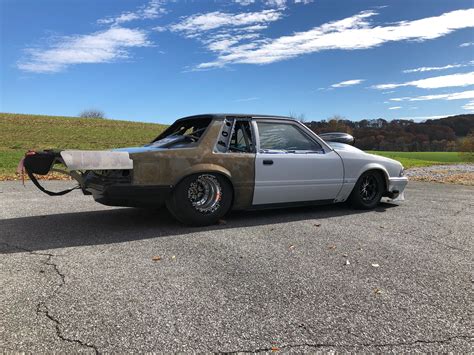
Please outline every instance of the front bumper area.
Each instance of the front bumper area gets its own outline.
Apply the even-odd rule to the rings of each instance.
[[[385,196],[390,198],[391,199],[396,199],[400,196],[403,196],[403,193],[406,186],[408,182],[408,178],[406,177],[391,177],[393,178],[389,178],[389,182],[387,192]]]

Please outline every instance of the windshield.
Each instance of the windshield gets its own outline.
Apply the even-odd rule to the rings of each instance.
[[[148,146],[163,147],[180,147],[189,145],[197,142],[203,134],[210,123],[212,119],[210,116],[202,116],[200,117],[178,120],[154,140]]]

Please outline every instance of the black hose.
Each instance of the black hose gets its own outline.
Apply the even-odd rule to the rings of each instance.
[[[35,186],[40,190],[46,194],[50,196],[61,196],[66,194],[74,190],[82,188],[79,185],[62,191],[56,192],[51,191],[47,190],[40,184],[35,176],[25,167],[25,170],[27,174]]]

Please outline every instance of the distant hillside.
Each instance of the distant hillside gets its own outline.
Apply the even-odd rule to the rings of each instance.
[[[467,136],[470,132],[472,133],[474,129],[474,114],[464,114],[462,115],[456,115],[438,119],[428,120],[425,122],[419,124],[422,125],[439,125],[443,126],[450,127],[458,137],[462,137]]]
[[[166,128],[166,125],[103,119],[89,119],[70,117],[0,113],[0,175],[13,175],[15,166],[28,149],[64,148],[71,149],[103,149],[141,145],[150,141]]]
[[[411,120],[396,120],[388,121],[381,118],[370,120],[353,121],[341,118],[336,118],[325,121],[315,121],[305,123],[309,128],[318,133],[337,131],[347,132],[353,134],[356,139],[356,146],[364,150],[397,151],[458,151],[464,148],[466,139],[472,140],[474,133],[474,114],[466,114],[437,119],[429,120],[425,122],[417,123]]]

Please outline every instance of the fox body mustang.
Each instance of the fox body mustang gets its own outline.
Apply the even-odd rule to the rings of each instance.
[[[369,209],[374,208],[384,196],[394,200],[402,193],[407,183],[401,164],[394,160],[366,153],[344,142],[352,142],[352,137],[346,134],[334,133],[318,136],[303,124],[290,118],[258,115],[206,114],[179,119],[149,144],[139,147],[117,149],[108,151],[51,150],[28,152],[24,159],[24,168],[35,184],[46,193],[53,195],[63,194],[69,191],[51,192],[43,189],[34,174],[45,175],[59,164],[65,167],[64,171],[78,181],[80,189],[86,194],[92,195],[97,202],[113,206],[157,206],[166,205],[175,218],[185,223],[195,225],[205,225],[214,223],[231,209],[246,209],[320,203],[332,203],[348,201],[356,208]]]

